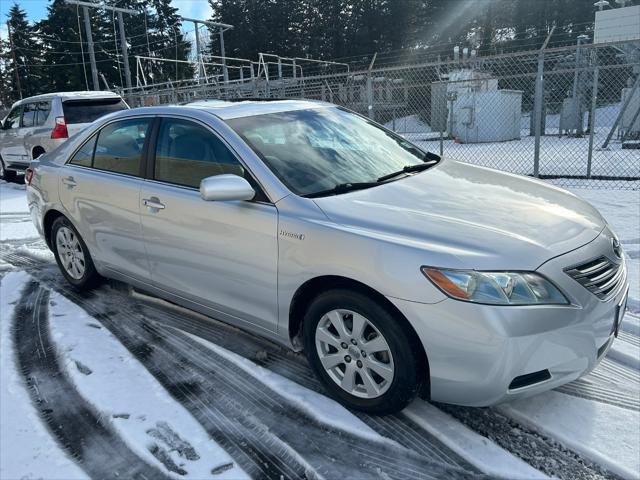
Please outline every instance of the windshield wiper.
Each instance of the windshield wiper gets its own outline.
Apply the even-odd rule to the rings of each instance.
[[[303,195],[301,196],[308,198],[320,197],[330,195],[335,195],[345,193],[352,191],[364,189],[373,187],[379,185],[379,182],[357,182],[353,183],[344,183],[338,184],[333,187],[329,189],[311,193]]]
[[[438,163],[437,160],[428,160],[423,163],[412,165],[408,165],[404,167],[400,170],[380,177],[378,178],[377,182],[383,182],[390,179],[395,177],[404,173],[408,173],[419,172],[427,169]]]

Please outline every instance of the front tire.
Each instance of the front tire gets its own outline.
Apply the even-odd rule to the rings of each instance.
[[[394,413],[402,409],[416,397],[420,387],[422,366],[418,364],[420,356],[415,336],[393,312],[379,302],[361,293],[347,290],[333,290],[321,294],[312,301],[304,318],[303,331],[306,354],[312,367],[334,398],[349,408],[376,414]]]
[[[8,182],[14,182],[16,178],[16,173],[15,171],[7,170],[5,166],[4,162],[1,157],[0,160],[0,180],[4,180]]]
[[[67,218],[60,216],[53,223],[51,231],[51,244],[56,261],[65,279],[77,290],[88,290],[94,287],[100,283],[101,277],[97,272],[86,245],[80,235],[75,228]]]

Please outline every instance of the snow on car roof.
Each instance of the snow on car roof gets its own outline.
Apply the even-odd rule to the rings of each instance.
[[[54,98],[60,98],[64,100],[71,99],[80,100],[85,99],[108,98],[120,98],[119,94],[109,91],[72,91],[70,92],[53,92],[25,98],[16,102],[11,106],[13,108],[18,105],[34,101],[48,100]]]
[[[249,116],[297,110],[323,108],[329,107],[334,105],[325,102],[309,100],[266,100],[253,100],[234,102],[214,100],[197,101],[184,106],[190,107],[204,109],[224,120]]]

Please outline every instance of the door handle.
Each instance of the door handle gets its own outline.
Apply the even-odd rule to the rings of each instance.
[[[70,177],[66,177],[62,178],[62,183],[68,186],[69,187],[75,187],[77,184],[72,176],[68,176]]]
[[[160,202],[158,198],[154,197],[153,197],[149,199],[143,199],[143,205],[151,209],[155,209],[160,210],[165,209],[165,205]]]

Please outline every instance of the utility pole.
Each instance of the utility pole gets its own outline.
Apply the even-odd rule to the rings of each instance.
[[[224,32],[234,28],[232,25],[209,21],[205,21],[186,17],[179,17],[184,21],[193,22],[195,27],[196,49],[199,66],[199,83],[204,75],[202,62],[201,59],[201,51],[199,35],[199,24],[203,24],[220,29],[219,30],[221,55],[224,81],[226,83],[229,81],[227,64],[226,63],[225,47],[224,42]]]
[[[195,28],[195,35],[196,47],[198,66],[198,83],[201,83],[204,75],[204,66],[202,61],[201,52],[201,48],[199,32],[199,26],[197,22],[194,22]]]
[[[221,26],[219,30],[220,42],[220,47],[223,66],[223,73],[224,83],[228,83],[229,79],[228,74],[228,69],[226,63],[226,59],[224,39],[224,30]]]
[[[22,92],[18,67],[15,54],[15,50],[13,46],[12,36],[11,25],[9,21],[7,21],[8,35],[10,47],[12,54],[12,58],[14,65],[15,70],[16,82],[20,99],[23,99]]]
[[[128,47],[126,41],[123,18],[122,13],[135,14],[142,13],[137,10],[114,7],[104,4],[100,4],[76,0],[65,0],[65,3],[82,6],[86,9],[84,13],[88,13],[88,8],[100,8],[112,11],[117,12],[119,25],[120,39],[123,55],[123,59],[125,74],[126,86],[129,91],[132,87],[131,74],[129,66],[128,51]],[[96,70],[96,76],[94,77],[94,85],[99,89],[97,78],[97,67]],[[92,41],[90,42],[90,55],[93,50]],[[85,18],[85,25],[87,25],[88,14]],[[94,66],[92,63],[92,76]],[[91,38],[90,33],[87,38]]]
[[[117,13],[119,25],[119,29],[121,46],[123,54],[124,69],[125,73],[126,86],[129,91],[131,91],[132,85],[130,68],[128,54],[128,46],[126,40],[123,18],[121,9],[116,9]]]
[[[97,69],[91,28],[88,7],[82,6],[83,10],[85,29],[85,35],[87,39],[91,68],[93,85],[95,90],[100,90],[98,78],[98,73]]]

